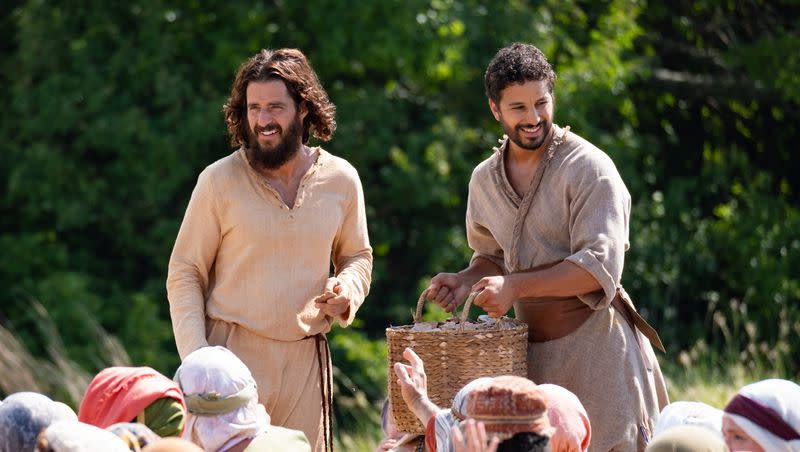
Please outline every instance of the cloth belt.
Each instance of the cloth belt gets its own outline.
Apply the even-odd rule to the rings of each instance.
[[[529,326],[529,342],[545,342],[567,336],[576,330],[590,317],[594,310],[576,297],[553,297],[549,298],[524,298],[514,303],[517,318],[526,322]],[[632,330],[641,332],[651,343],[655,347],[665,353],[665,348],[655,329],[645,321],[636,310],[630,298],[624,289],[619,287],[611,305],[625,320]]]
[[[516,317],[529,325],[529,343],[545,342],[566,336],[577,330],[590,316],[595,311],[577,297],[547,297],[545,298],[525,298],[518,300],[514,303]],[[665,353],[665,348],[655,329],[645,321],[637,311],[630,297],[620,285],[610,305],[620,313],[634,332],[638,329],[651,343],[655,347]],[[520,273],[537,271],[549,268],[559,263],[555,262],[519,271]]]

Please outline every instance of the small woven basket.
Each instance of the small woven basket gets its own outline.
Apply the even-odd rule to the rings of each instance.
[[[393,368],[394,362],[407,362],[402,355],[406,347],[410,347],[422,359],[427,377],[427,392],[432,402],[442,408],[449,408],[456,393],[465,385],[476,378],[506,375],[527,376],[527,351],[528,325],[521,321],[505,317],[484,328],[464,330],[467,314],[474,298],[478,294],[474,293],[466,300],[460,317],[449,320],[459,322],[458,328],[449,330],[413,331],[413,325],[386,328],[388,351],[388,381],[390,406],[398,431],[410,433],[424,433],[425,428],[405,404]],[[414,319],[415,324],[420,321],[425,295],[424,291],[419,299]]]

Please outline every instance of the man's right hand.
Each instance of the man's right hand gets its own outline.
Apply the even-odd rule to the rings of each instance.
[[[466,300],[471,290],[472,285],[465,275],[458,273],[440,273],[433,277],[429,286],[426,290],[425,300],[434,302],[444,309],[449,312],[454,312],[457,307]]]

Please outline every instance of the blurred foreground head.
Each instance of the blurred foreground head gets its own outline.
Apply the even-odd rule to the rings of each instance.
[[[77,417],[70,407],[62,403],[53,401],[48,397],[41,394],[30,392],[22,392],[13,394],[6,398],[0,406],[0,452],[8,452],[29,451],[34,449],[39,433],[53,423],[60,420],[77,421]]]
[[[537,386],[545,395],[547,399],[547,412],[550,423],[555,430],[550,440],[550,447],[553,452],[586,452],[589,446],[591,437],[591,427],[587,412],[576,395],[563,387],[551,384],[543,384]]]
[[[665,406],[660,414],[653,431],[653,436],[657,437],[662,433],[672,428],[683,425],[691,425],[704,427],[721,436],[723,411],[713,407],[704,403],[689,401],[675,401]]]
[[[646,452],[727,452],[728,448],[720,435],[707,428],[695,425],[678,425],[656,436],[646,448]]]
[[[130,452],[129,445],[116,435],[108,431],[92,425],[72,420],[55,421],[38,436],[35,452],[89,452],[93,451],[114,452]]]
[[[546,396],[534,383],[526,378],[514,376],[500,376],[478,386],[471,391],[467,398],[467,410],[469,418],[483,423],[487,434],[502,439],[497,452],[508,450],[547,450],[548,442],[554,431],[548,419]]]

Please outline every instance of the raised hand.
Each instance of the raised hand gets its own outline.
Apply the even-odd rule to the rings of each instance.
[[[451,433],[455,452],[496,452],[499,442],[499,438],[495,437],[488,441],[483,422],[477,422],[472,419],[463,422],[464,434],[462,434],[461,429],[457,426],[451,427]]]

